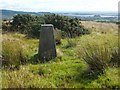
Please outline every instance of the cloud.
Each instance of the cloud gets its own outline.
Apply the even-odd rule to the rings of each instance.
[[[29,11],[37,11],[35,12],[44,11],[117,11],[118,5],[118,1],[120,0],[1,0],[0,3],[1,9],[9,9],[14,10]]]

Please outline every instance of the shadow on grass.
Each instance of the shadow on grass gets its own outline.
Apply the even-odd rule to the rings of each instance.
[[[29,63],[34,64],[40,63],[40,62],[38,58],[38,54],[33,55],[30,59],[29,62]]]
[[[91,71],[90,69],[86,69],[86,70],[81,73],[80,72],[77,76],[76,74],[75,81],[76,81],[86,85],[97,79],[98,79],[99,76],[103,74],[103,72],[96,72],[98,71],[94,72],[96,71]],[[79,69],[78,71],[80,71]]]
[[[29,63],[34,64],[42,63],[46,63],[52,60],[54,60],[54,58],[50,59],[41,59],[41,61],[38,57],[38,54],[33,55],[30,59],[29,62]]]

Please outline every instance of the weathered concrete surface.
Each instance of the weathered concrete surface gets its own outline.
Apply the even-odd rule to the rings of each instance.
[[[39,59],[44,61],[45,60],[49,60],[56,57],[57,56],[56,51],[56,46],[54,36],[54,30],[53,32],[54,28],[52,24],[44,24],[42,25],[41,25],[40,40],[39,44],[39,48],[38,55]]]

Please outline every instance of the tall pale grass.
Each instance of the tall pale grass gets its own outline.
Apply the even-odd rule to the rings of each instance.
[[[3,59],[2,62],[3,66],[8,66],[13,67],[14,66],[18,66],[22,63],[25,63],[26,59],[26,56],[24,52],[24,45],[20,40],[14,39],[4,39],[2,43],[2,55]]]
[[[103,72],[105,68],[109,66],[109,64],[111,61],[113,57],[113,53],[117,50],[118,50],[118,37],[114,35],[110,34],[102,34],[104,35],[100,34],[102,35],[90,35],[84,36],[80,38],[80,41],[76,49],[78,56],[78,57],[83,59],[89,66],[90,71],[97,72]]]

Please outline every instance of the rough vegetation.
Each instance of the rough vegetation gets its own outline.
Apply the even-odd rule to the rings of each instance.
[[[118,36],[116,32],[110,30],[111,33],[98,33],[98,31],[91,31],[91,34],[85,35],[80,36],[72,38],[65,37],[65,38],[61,40],[61,44],[57,46],[57,56],[56,58],[44,63],[38,62],[36,64],[36,54],[38,53],[38,49],[39,39],[35,38],[27,37],[26,34],[21,34],[21,32],[15,32],[17,29],[13,32],[12,33],[13,28],[10,32],[4,32],[3,30],[3,48],[2,52],[3,60],[6,60],[3,64],[2,71],[2,87],[5,88],[109,88],[113,89],[120,88],[119,77],[119,65],[118,44]],[[30,29],[25,29],[25,33],[26,31],[27,30],[34,30],[29,28]],[[59,17],[61,21],[61,18],[59,16],[55,15],[55,17]],[[60,29],[63,30],[61,28],[57,27],[57,24],[55,27]],[[47,19],[50,16],[46,16]],[[86,28],[87,26],[88,25],[83,26]],[[54,21],[52,18],[50,19]],[[36,29],[37,31],[37,26]],[[10,63],[5,63],[8,62]]]
[[[105,68],[109,66],[112,61],[112,59],[113,57],[115,61],[115,58],[119,58],[117,57],[118,55],[118,37],[114,35],[108,34],[98,35],[94,35],[90,34],[92,35],[86,36],[84,38],[84,36],[81,38],[77,47],[77,53],[78,51],[77,55],[81,58],[81,56],[84,61],[85,59],[85,61],[89,66],[90,70],[92,73],[99,72],[101,73],[104,72]],[[116,54],[116,57],[115,57],[112,55]],[[117,64],[116,66],[118,66]]]
[[[41,24],[53,24],[55,28],[60,29],[63,33],[64,36],[67,36],[72,38],[78,36],[85,34],[89,34],[90,33],[89,30],[84,28],[81,24],[79,19],[75,18],[74,19],[64,16],[54,14],[42,16],[34,16],[27,14],[25,14],[21,15],[19,14],[13,17],[13,21],[11,23],[9,22],[6,23],[8,24],[4,23],[3,24],[3,30],[12,31],[17,31],[21,33],[26,34],[31,37],[36,37],[38,38],[39,36]]]

